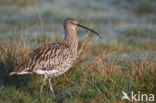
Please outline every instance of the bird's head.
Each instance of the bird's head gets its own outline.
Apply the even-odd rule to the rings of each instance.
[[[68,19],[65,19],[63,24],[65,29],[67,29],[71,30],[75,32],[78,32],[76,31],[80,28],[78,27],[83,28],[92,32],[98,36],[98,37],[102,38],[102,36],[100,35],[95,31],[87,27],[80,24],[77,24],[79,23],[75,20],[71,18],[66,18]]]
[[[79,23],[75,20],[71,18],[66,18],[68,19],[65,19],[64,23],[64,27],[69,28],[74,31],[77,31],[78,30],[78,26],[77,25],[75,25]]]

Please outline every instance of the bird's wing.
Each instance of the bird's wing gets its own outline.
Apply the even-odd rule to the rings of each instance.
[[[60,59],[60,58],[64,57],[64,59],[67,59],[69,54],[71,53],[71,51],[69,47],[64,43],[59,42],[57,43],[50,43],[42,46],[36,49],[23,61],[22,62],[22,63],[17,66],[12,73],[13,74],[19,73],[25,71],[23,72],[28,71],[33,71],[39,69],[46,69],[50,68],[48,69],[54,68],[61,62]]]

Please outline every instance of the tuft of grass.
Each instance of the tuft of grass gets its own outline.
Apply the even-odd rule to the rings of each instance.
[[[142,93],[156,93],[156,87],[155,83],[156,79],[155,80],[156,73],[155,68],[156,66],[153,60],[146,60],[149,59],[143,56],[140,60],[134,59],[136,57],[130,58],[122,58],[122,56],[116,57],[119,53],[127,53],[127,51],[119,46],[117,47],[112,46],[108,45],[102,45],[94,46],[90,40],[84,44],[84,40],[80,44],[80,48],[84,50],[71,69],[63,75],[53,78],[52,82],[53,82],[54,91],[56,92],[56,97],[55,99],[51,96],[48,84],[46,84],[43,93],[39,95],[39,89],[41,81],[42,81],[42,77],[35,75],[8,76],[8,73],[13,70],[16,65],[27,56],[31,49],[29,48],[35,48],[36,45],[46,43],[49,38],[45,36],[44,38],[39,36],[35,38],[33,44],[35,46],[31,46],[24,34],[19,34],[23,37],[15,36],[11,39],[6,39],[5,41],[1,41],[0,56],[0,101],[5,103],[6,102],[29,103],[29,102],[34,103],[38,103],[61,102],[70,102],[68,103],[77,102],[95,102],[99,103],[103,102],[108,103],[125,102],[124,101],[120,101],[122,96],[122,92],[123,90],[129,93],[132,91],[136,92],[139,91]],[[57,41],[56,36],[53,36],[52,41]]]

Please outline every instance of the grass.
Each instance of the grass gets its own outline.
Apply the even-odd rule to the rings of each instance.
[[[136,7],[136,14],[140,16],[149,14],[154,13],[155,13],[155,8],[152,4],[151,6],[151,3],[145,2],[142,3],[137,5],[139,6]]]
[[[0,3],[3,3],[1,4],[11,6],[15,5],[28,7],[33,5],[34,1],[30,0],[25,1],[23,0],[17,0],[13,1],[7,0],[5,1],[0,1]]]
[[[145,4],[141,3],[135,6],[135,12],[130,15],[127,9],[122,9],[122,6],[116,9],[117,5],[111,5],[108,1],[108,7],[104,8],[98,4],[107,3],[102,0],[97,1],[97,3],[86,4],[77,7],[70,4],[68,5],[60,4],[62,5],[54,4],[51,0],[47,0],[46,2],[27,0],[29,1],[19,0],[15,0],[18,2],[11,2],[7,0],[5,1],[0,1],[0,5],[4,6],[1,11],[3,11],[0,20],[0,102],[5,103],[55,103],[59,102],[68,103],[125,103],[129,101],[121,101],[122,91],[124,91],[130,95],[131,91],[145,93],[151,93],[156,95],[156,58],[155,25],[154,20],[145,16],[155,12],[152,7],[148,8],[150,4]],[[98,32],[102,33],[103,41],[99,43],[100,39],[93,39],[92,37],[80,41],[79,46],[83,51],[70,70],[61,76],[55,77],[52,80],[54,90],[56,93],[56,99],[52,97],[47,82],[42,93],[39,93],[40,85],[43,77],[36,75],[20,75],[8,76],[9,73],[38,46],[50,42],[61,41],[58,34],[62,33],[61,29],[58,29],[57,25],[63,22],[65,16],[80,17],[79,21],[83,24],[88,25],[94,16],[96,10],[97,16],[94,27]],[[127,0],[131,4],[132,2],[131,8],[136,2],[136,0]],[[36,10],[35,5],[40,6],[39,10]],[[123,3],[117,0],[113,0],[117,3]],[[134,16],[135,20],[131,19],[131,15]],[[142,18],[139,18],[144,15],[146,19]],[[135,17],[137,13],[140,17]],[[80,32],[79,34],[84,34],[84,32]]]
[[[156,78],[155,80],[156,73],[155,68],[156,66],[153,59],[148,60],[148,57],[144,56],[143,51],[135,55],[141,58],[140,59],[136,57],[136,58],[130,55],[127,55],[127,58],[123,58],[122,54],[130,52],[122,47],[118,47],[109,45],[104,45],[94,46],[90,40],[82,47],[83,51],[81,55],[77,60],[71,69],[63,75],[53,78],[52,83],[53,81],[53,86],[57,96],[56,99],[52,98],[50,91],[47,83],[42,94],[39,94],[39,90],[40,84],[43,78],[37,75],[8,76],[8,73],[12,71],[19,62],[25,58],[31,51],[31,49],[36,48],[36,45],[42,44],[51,41],[58,41],[57,36],[53,36],[52,40],[49,40],[46,36],[43,38],[39,36],[33,39],[32,38],[33,42],[27,41],[32,39],[30,38],[32,37],[26,38],[26,34],[20,34],[20,36],[15,34],[11,39],[5,39],[1,41],[0,56],[0,101],[4,103],[10,102],[23,103],[29,103],[27,102],[36,103],[63,102],[73,103],[73,102],[77,103],[82,102],[89,102],[93,103],[97,102],[99,103],[104,102],[109,103],[124,102],[119,100],[121,100],[122,92],[123,90],[129,93],[132,91],[136,92],[139,91],[142,93],[151,93],[156,94]],[[83,45],[85,41],[83,41],[78,45]],[[139,52],[138,50],[134,52]]]

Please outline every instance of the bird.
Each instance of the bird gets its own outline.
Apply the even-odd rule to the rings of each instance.
[[[47,79],[49,80],[49,85],[52,95],[55,96],[55,95],[52,84],[51,79],[54,77],[61,75],[70,69],[78,56],[78,41],[77,30],[78,32],[79,28],[83,28],[88,30],[92,32],[101,38],[103,37],[95,31],[89,28],[78,23],[75,19],[71,18],[66,18],[63,23],[65,35],[63,40],[62,38],[62,41],[53,43],[48,43],[41,46],[36,49],[31,53],[29,54],[27,58],[26,58],[20,63],[15,68],[9,75],[13,75],[32,74],[36,74],[40,75],[44,77],[42,81],[40,89],[40,93],[42,92],[43,88],[44,85]]]

